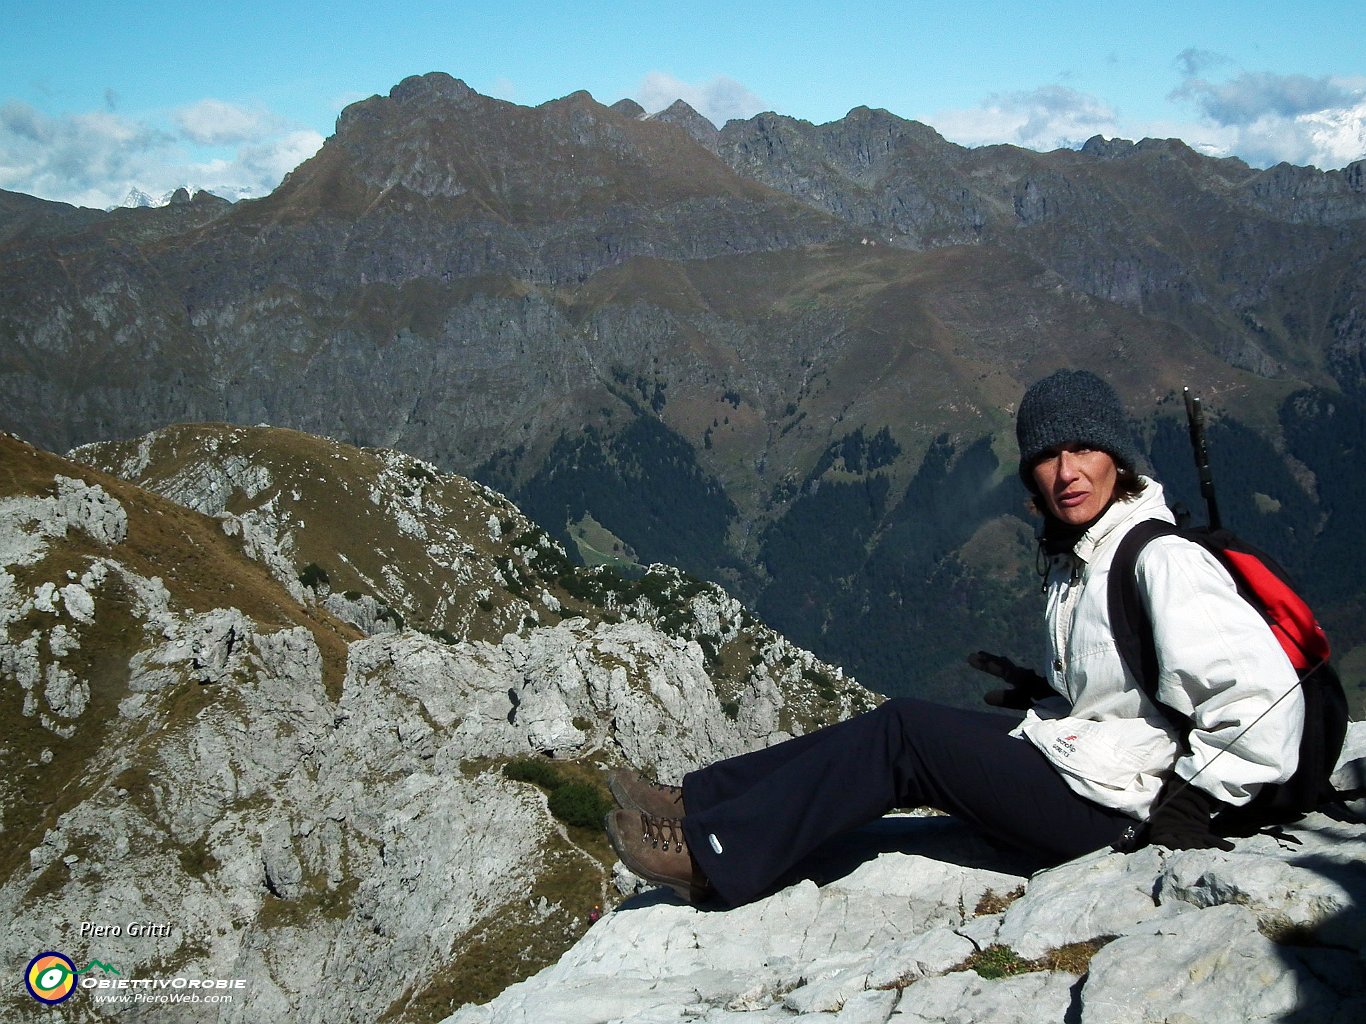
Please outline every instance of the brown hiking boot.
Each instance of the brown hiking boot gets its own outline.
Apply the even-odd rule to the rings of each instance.
[[[682,818],[685,814],[682,787],[662,785],[647,779],[639,773],[626,769],[617,769],[609,773],[607,780],[608,788],[620,807],[660,818]]]
[[[607,815],[605,823],[611,844],[625,867],[638,876],[648,881],[671,888],[686,902],[697,903],[710,894],[711,886],[691,856],[682,829],[682,818],[663,818],[631,810],[619,809]]]

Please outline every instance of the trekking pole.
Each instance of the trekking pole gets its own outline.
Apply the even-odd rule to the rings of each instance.
[[[1192,393],[1188,386],[1183,389],[1187,412],[1189,432],[1193,455],[1199,479],[1201,494],[1206,504],[1209,526],[1213,530],[1220,529],[1221,525],[1204,431],[1204,414],[1200,398]]]

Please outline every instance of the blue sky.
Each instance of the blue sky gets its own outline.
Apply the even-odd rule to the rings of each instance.
[[[438,70],[462,79],[479,92],[531,106],[584,88],[605,104],[630,96],[652,112],[681,97],[718,123],[768,110],[823,124],[862,104],[925,122],[961,145],[1011,143],[1037,149],[1079,145],[1090,137],[1177,137],[1210,154],[1239,156],[1258,167],[1282,161],[1334,168],[1366,156],[1366,3],[1335,0],[1150,3],[873,0],[697,3],[399,2],[111,2],[0,0],[0,188],[88,206],[116,205],[135,187],[155,196],[183,184],[262,195],[323,142],[345,104],[389,89],[405,76]]]

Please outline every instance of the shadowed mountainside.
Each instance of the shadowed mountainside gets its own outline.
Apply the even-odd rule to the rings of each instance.
[[[1032,524],[1014,475],[1010,414],[1026,383],[1061,364],[1099,368],[1121,389],[1161,476],[1192,501],[1173,393],[1195,384],[1220,422],[1214,459],[1230,520],[1299,571],[1355,666],[1364,633],[1363,590],[1344,557],[1364,535],[1352,456],[1366,429],[1362,352],[1366,347],[1366,190],[1361,162],[1334,172],[1203,158],[1176,140],[1093,140],[1077,152],[955,147],[926,126],[862,107],[824,126],[769,113],[714,129],[681,104],[653,117],[579,93],[531,109],[480,95],[451,77],[432,73],[347,108],[333,137],[266,199],[230,204],[201,197],[158,210],[82,211],[7,194],[0,203],[0,424],[52,449],[138,434],[177,421],[270,422],[357,444],[392,446],[505,491],[577,557],[670,562],[725,586],[770,622],[879,689],[961,698],[960,653],[979,645],[1015,649],[1031,631]]]

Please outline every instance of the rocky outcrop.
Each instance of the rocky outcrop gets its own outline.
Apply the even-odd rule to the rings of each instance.
[[[0,945],[12,961],[55,947],[81,963],[112,963],[124,978],[240,978],[244,992],[217,1020],[430,1021],[549,962],[584,931],[593,906],[607,903],[610,860],[601,836],[550,813],[556,793],[503,771],[511,762],[574,775],[591,789],[605,767],[630,762],[672,778],[707,760],[769,743],[867,706],[876,698],[751,620],[725,593],[658,566],[637,586],[576,570],[502,497],[391,453],[365,453],[284,432],[197,428],[107,449],[109,464],[203,510],[198,513],[117,478],[0,436],[10,489],[0,500],[0,690],[16,711],[0,755],[0,915],[12,923]],[[489,640],[420,631],[380,616],[378,599],[300,583],[293,560],[317,549],[309,519],[342,565],[364,566],[366,548],[399,553],[406,537],[431,559],[396,568],[382,592],[424,623],[440,603],[454,625],[515,606],[514,627]],[[451,561],[465,565],[480,585],[434,594],[400,573]],[[28,996],[12,992],[0,1015],[28,1012]],[[375,627],[368,636],[329,614],[328,608]],[[512,951],[492,967],[489,944]]]
[[[1102,851],[1032,875],[949,818],[890,818],[811,857],[801,871],[824,882],[799,881],[754,904],[729,911],[683,906],[665,889],[628,899],[592,928],[560,962],[482,1006],[465,1007],[445,1024],[506,1024],[551,1019],[566,1024],[687,1017],[717,1021],[816,1019],[847,1022],[984,1021],[1024,1024],[1144,1024],[1175,1021],[1353,1021],[1366,994],[1366,826],[1317,814],[1283,831],[1240,840],[1233,852],[1147,849],[1128,855]],[[1348,757],[1366,765],[1366,727],[1357,723]]]

